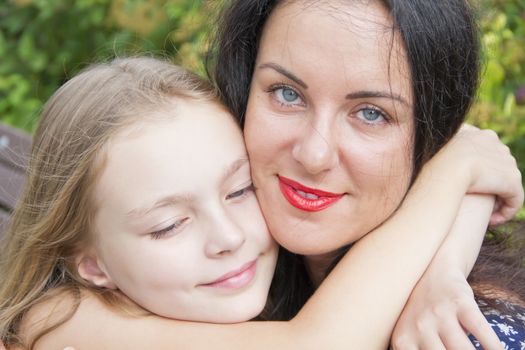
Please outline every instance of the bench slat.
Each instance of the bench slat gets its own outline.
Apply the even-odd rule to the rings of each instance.
[[[15,206],[23,187],[25,180],[25,173],[31,148],[31,135],[23,131],[4,124],[0,124],[0,237],[3,233],[10,216],[10,212]]]
[[[7,223],[9,219],[9,216],[10,214],[2,210],[0,210],[0,239],[5,231]]]
[[[0,163],[0,206],[7,209],[12,210],[15,206],[25,181],[25,174],[17,170],[10,167],[6,167],[4,164]]]
[[[4,124],[0,124],[0,163],[16,168],[22,171],[26,168],[28,159],[31,149],[31,135],[25,132]]]

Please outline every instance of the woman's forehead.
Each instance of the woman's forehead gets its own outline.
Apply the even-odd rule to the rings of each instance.
[[[350,1],[345,4],[341,4],[336,7],[329,1],[316,1],[314,5],[308,6],[313,1],[294,1],[284,3],[273,10],[263,29],[263,36],[270,31],[272,40],[289,38],[295,40],[300,39],[301,35],[309,34],[302,39],[321,39],[317,43],[324,41],[325,46],[339,47],[350,52],[360,49],[352,45],[363,43],[376,42],[380,45],[400,45],[402,41],[398,32],[394,30],[393,20],[389,11],[378,1]],[[288,41],[289,46],[292,50],[294,41]],[[354,38],[358,40],[350,40]]]
[[[285,3],[275,9],[265,26],[260,44],[257,64],[278,63],[289,69],[307,83],[323,80],[325,84],[330,81],[330,86],[341,84],[352,86],[359,84],[365,87],[384,90],[385,86],[397,95],[403,95],[407,101],[412,101],[410,71],[403,43],[399,33],[393,30],[392,20],[389,11],[378,1],[360,1],[350,2],[344,5],[339,1],[294,1]],[[334,5],[345,10],[336,12]]]

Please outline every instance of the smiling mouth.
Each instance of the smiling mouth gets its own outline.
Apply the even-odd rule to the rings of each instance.
[[[232,271],[220,277],[214,281],[205,284],[201,284],[200,286],[207,287],[227,289],[237,289],[242,288],[249,284],[254,278],[256,273],[257,259],[249,262],[245,264],[238,269]]]
[[[287,201],[293,206],[298,209],[309,212],[314,212],[323,210],[334,204],[342,198],[344,194],[340,194],[328,192],[316,189],[310,188],[290,179],[278,175],[280,190]]]

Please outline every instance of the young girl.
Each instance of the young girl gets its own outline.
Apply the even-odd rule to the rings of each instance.
[[[381,349],[411,291],[451,227],[464,193],[472,187],[479,192],[506,193],[515,171],[498,171],[496,185],[481,176],[496,164],[507,170],[515,168],[513,159],[494,137],[472,129],[445,149],[425,167],[402,206],[392,218],[357,243],[294,319],[288,322],[252,322],[225,326],[174,320],[232,323],[251,319],[263,310],[275,262],[276,248],[261,217],[250,180],[249,167],[240,129],[218,101],[208,85],[193,75],[165,62],[147,58],[121,59],[89,68],[60,88],[45,106],[34,141],[27,187],[9,225],[0,274],[0,335],[6,344],[54,350],[71,344],[79,350],[87,348],[209,348],[211,340],[215,349],[320,348],[354,348]],[[457,181],[444,183],[440,180],[461,163]],[[425,227],[428,219],[435,216],[438,208],[443,217],[431,228]],[[489,143],[490,152],[482,154],[471,143]],[[361,323],[363,316],[384,313],[385,317]],[[112,334],[126,330],[126,340]],[[164,317],[137,317],[150,312]],[[417,253],[407,254],[411,246],[418,246]],[[377,250],[387,247],[379,256]]]
[[[212,90],[205,82],[181,68],[151,58],[120,60],[92,67],[65,84],[47,104],[35,136],[27,187],[20,205],[14,214],[3,255],[1,333],[7,344],[32,344],[47,328],[62,323],[62,314],[38,324],[24,327],[24,317],[35,306],[54,295],[66,298],[71,309],[63,319],[70,317],[80,302],[82,291],[88,289],[113,304],[126,302],[123,293],[145,309],[164,317],[219,323],[245,321],[258,315],[264,307],[275,267],[277,247],[269,234],[256,200],[250,178],[249,165],[241,134],[233,119],[216,101]],[[128,310],[137,309],[127,302]]]

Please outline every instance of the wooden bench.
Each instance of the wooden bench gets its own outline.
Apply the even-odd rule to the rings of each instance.
[[[31,148],[31,135],[21,130],[8,126],[4,124],[0,124],[0,238],[3,233],[10,214],[16,204],[24,183],[26,177],[25,172]]]

